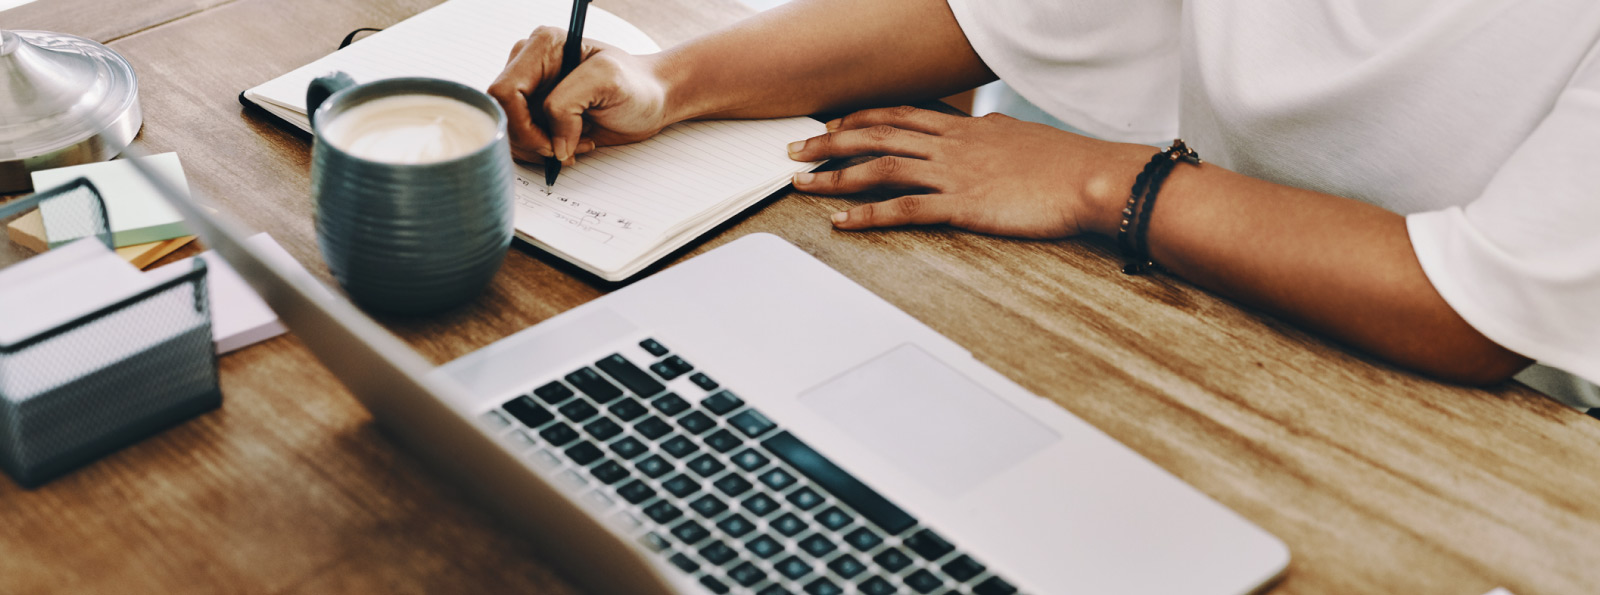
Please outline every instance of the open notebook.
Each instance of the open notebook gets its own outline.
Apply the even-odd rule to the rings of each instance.
[[[685,122],[672,126],[653,139],[630,145],[597,149],[563,170],[555,188],[545,188],[542,172],[519,165],[516,169],[518,198],[515,222],[517,236],[609,281],[624,280],[789,183],[793,174],[815,168],[818,163],[798,163],[787,159],[786,144],[823,133],[824,125],[807,117],[766,120]],[[360,82],[400,76],[426,76],[456,81],[485,90],[502,69],[513,44],[541,25],[566,26],[572,3],[567,0],[450,0],[350,46],[243,93],[242,98],[309,132],[304,93],[313,77],[342,70]],[[635,53],[659,52],[659,47],[640,30],[615,15],[590,6],[585,35]]]

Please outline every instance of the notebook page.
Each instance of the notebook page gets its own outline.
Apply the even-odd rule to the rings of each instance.
[[[825,133],[825,125],[807,117],[760,121],[705,121],[677,123],[647,142],[597,149],[563,170],[554,188],[546,189],[542,174],[518,167],[516,227],[519,232],[531,236],[568,257],[586,262],[599,272],[619,271],[660,243],[757,190],[784,184],[793,174],[815,168],[819,164],[792,161],[787,157],[786,144]]]
[[[258,101],[264,100],[305,114],[305,91],[315,77],[342,70],[358,82],[405,76],[432,77],[455,81],[477,89],[486,89],[503,69],[512,47],[540,25],[567,26],[572,4],[569,0],[450,0],[311,63],[249,90],[247,96]],[[609,43],[634,54],[659,52],[659,46],[638,28],[611,13],[591,6],[586,17],[585,36]]]

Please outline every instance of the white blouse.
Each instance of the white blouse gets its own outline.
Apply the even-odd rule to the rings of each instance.
[[[1308,0],[1281,2],[1222,0],[948,0],[966,36],[989,67],[1025,98],[1063,121],[1110,140],[1163,143],[1179,135],[1211,162],[1254,177],[1366,201],[1405,215],[1413,248],[1433,286],[1466,321],[1492,341],[1577,377],[1536,370],[1519,377],[1574,406],[1600,406],[1600,310],[1600,44],[1600,3],[1584,0]]]

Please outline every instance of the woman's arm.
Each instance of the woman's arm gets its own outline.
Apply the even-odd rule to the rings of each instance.
[[[544,26],[514,47],[508,65],[488,91],[507,111],[514,155],[528,161],[553,156],[564,161],[593,147],[643,140],[675,122],[696,118],[756,118],[801,115],[899,103],[952,94],[995,79],[967,41],[945,0],[801,0],[742,21],[734,26],[653,55],[633,56],[602,43],[586,42],[582,64],[557,86],[548,87],[559,71],[565,31]]]
[[[1161,190],[1153,211],[1148,239],[1154,259],[1176,274],[1202,286],[1295,321],[1321,333],[1400,365],[1449,381],[1481,385],[1503,381],[1531,362],[1474,331],[1433,289],[1412,251],[1404,217],[1363,202],[1254,179],[1213,165],[1178,164]],[[910,196],[862,205],[833,217],[836,227],[852,230],[911,224],[947,223],[987,233],[1043,238],[1090,233],[1115,236],[1135,177],[1156,150],[1146,146],[1104,142],[1004,117],[960,118],[919,110],[900,108],[860,112],[830,124],[831,133],[795,145],[791,155],[803,160],[869,155],[887,156],[841,171],[796,176],[798,190],[831,195],[880,188],[908,189]]]

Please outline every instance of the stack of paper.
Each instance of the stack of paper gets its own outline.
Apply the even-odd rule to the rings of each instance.
[[[44,190],[85,176],[94,184],[104,200],[118,256],[137,267],[144,268],[195,239],[183,227],[182,219],[128,163],[120,160],[32,172],[35,189]],[[63,213],[47,204],[44,208],[18,218],[8,225],[8,234],[12,241],[35,252],[41,252],[74,240],[83,233],[81,218],[75,213]],[[176,153],[166,153],[144,158],[171,179],[186,181]]]
[[[225,354],[284,333],[286,329],[279,321],[275,314],[246,282],[216,252],[208,251],[199,255],[208,265],[208,292],[212,321],[212,332],[216,353]],[[262,231],[246,241],[264,251],[279,264],[299,268],[299,264],[266,233]],[[186,271],[192,268],[192,259],[185,259],[162,267],[156,271],[170,269]]]
[[[607,280],[624,280],[788,184],[794,174],[814,169],[819,163],[798,163],[787,159],[786,144],[826,132],[823,124],[807,117],[769,120],[687,122],[672,126],[656,137],[637,144],[599,149],[566,168],[554,188],[545,188],[542,173],[520,166],[516,168],[518,201],[515,226],[519,237]],[[242,97],[300,128],[310,131],[304,99],[308,83],[317,76],[343,70],[360,83],[397,76],[424,76],[457,81],[484,90],[502,69],[512,45],[540,25],[565,26],[572,6],[571,0],[451,0],[328,56],[243,93]],[[590,6],[585,34],[633,53],[652,53],[660,48],[641,31],[612,13]]]

